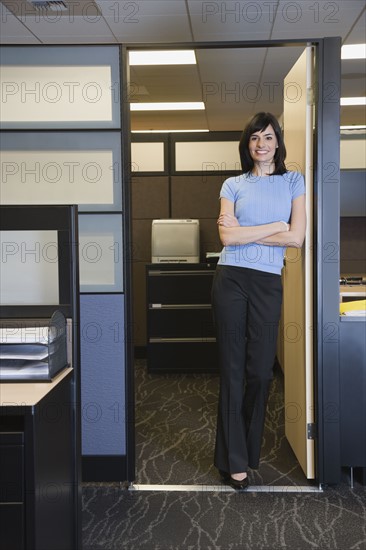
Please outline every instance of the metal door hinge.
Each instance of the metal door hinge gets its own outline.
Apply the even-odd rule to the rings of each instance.
[[[307,426],[307,439],[308,439],[312,440],[316,438],[316,424],[314,423],[308,423]]]
[[[307,88],[307,105],[311,105],[310,106],[315,104],[315,97],[314,90],[311,86],[310,88]]]

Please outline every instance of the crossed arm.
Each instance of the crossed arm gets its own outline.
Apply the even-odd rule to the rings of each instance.
[[[238,244],[257,243],[273,246],[289,246],[297,248],[301,248],[304,240],[306,224],[305,201],[305,195],[301,195],[292,201],[291,220],[290,224],[281,221],[255,226],[240,226],[238,221],[234,213],[234,203],[225,198],[221,198],[221,206],[219,218],[217,220],[221,242],[225,246]]]

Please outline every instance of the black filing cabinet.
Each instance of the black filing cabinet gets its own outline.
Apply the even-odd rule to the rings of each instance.
[[[79,547],[75,542],[78,513],[73,456],[74,443],[72,428],[73,415],[70,405],[70,398],[72,394],[72,369],[70,368],[57,375],[52,383],[41,383],[43,389],[36,392],[32,391],[33,383],[1,385],[2,394],[15,395],[12,386],[19,387],[19,405],[11,401],[2,404],[0,418],[0,547],[5,550],[75,550]]]
[[[4,546],[7,550],[18,550],[25,547],[24,535],[25,515],[24,497],[25,493],[24,488],[24,426],[21,418],[9,416],[5,423],[1,417],[0,428],[0,519],[1,541]]]
[[[211,290],[216,264],[207,263],[191,264],[171,263],[167,264],[147,264],[146,269],[147,297],[147,364],[149,372],[218,372],[218,365],[215,334],[211,305]]]

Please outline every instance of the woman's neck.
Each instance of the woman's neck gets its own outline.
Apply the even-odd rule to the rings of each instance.
[[[251,172],[255,176],[260,177],[272,175],[275,170],[275,164],[273,163],[255,163]]]

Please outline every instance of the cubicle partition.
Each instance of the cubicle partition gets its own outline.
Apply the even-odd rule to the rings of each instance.
[[[126,395],[126,366],[130,348],[128,302],[129,269],[128,260],[128,188],[126,184],[128,167],[121,135],[128,130],[122,126],[123,96],[120,46],[101,46],[6,46],[1,49],[2,118],[1,123],[2,172],[1,201],[2,205],[78,205],[80,286],[81,410],[83,470],[83,480],[125,480],[134,475],[127,472]],[[51,261],[43,263],[50,280],[54,278]]]
[[[79,277],[77,247],[77,208],[73,206],[18,206],[0,207],[0,236],[1,254],[0,277],[0,341],[1,345],[0,372],[0,520],[1,526],[0,541],[2,548],[46,548],[50,550],[62,548],[81,548],[80,379],[79,322]],[[57,368],[47,371],[47,357],[41,357],[42,361],[29,360],[45,348],[59,345],[60,335],[64,345]],[[46,340],[46,346],[39,345]]]

